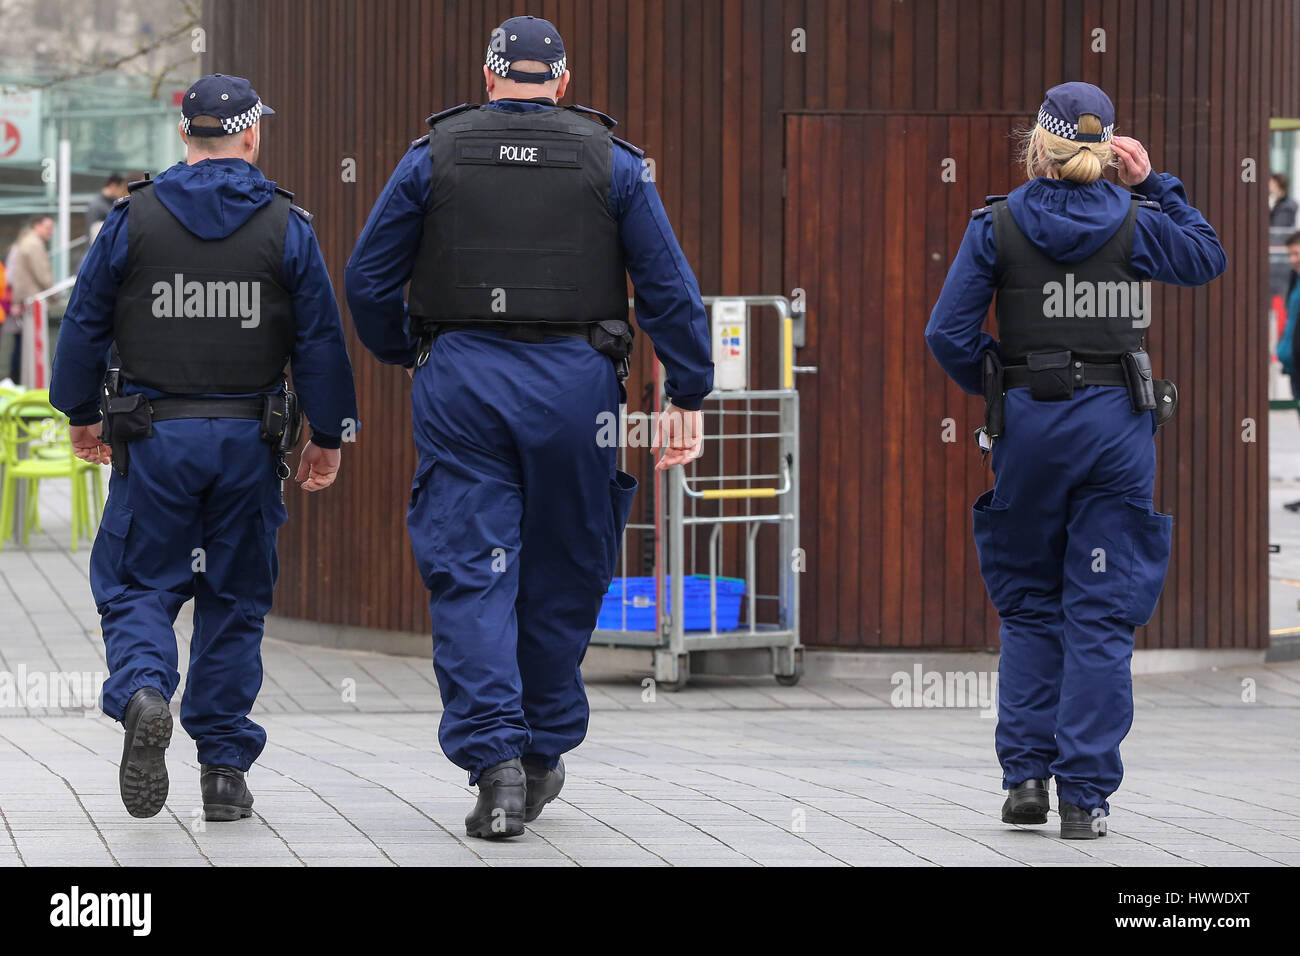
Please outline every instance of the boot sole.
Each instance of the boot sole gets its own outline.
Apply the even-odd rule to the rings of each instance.
[[[547,805],[558,797],[558,792],[546,798],[537,806],[526,808],[523,819],[525,823],[530,823],[536,820],[541,814]]]
[[[226,822],[251,817],[252,811],[251,807],[243,807],[231,805],[224,805],[204,804],[203,808],[205,821],[212,822]]]
[[[173,729],[173,720],[170,709],[160,703],[141,716],[129,741],[125,744],[119,779],[121,796],[124,806],[133,817],[148,818],[157,814],[163,807],[169,792],[169,781],[165,760],[165,751],[169,744]]]
[[[1001,820],[1005,823],[1015,825],[1037,825],[1046,824],[1048,820],[1048,808],[1023,807],[1012,809],[1003,809]]]
[[[1063,824],[1060,829],[1060,838],[1073,840],[1095,839],[1106,836],[1106,830],[1095,831],[1090,824]]]
[[[1004,802],[1001,816],[1002,822],[1013,825],[1038,825],[1047,823],[1049,808],[1049,803],[1046,793],[1041,792],[1030,794],[1013,795],[1009,795]]]
[[[520,813],[506,813],[505,818],[505,827],[499,830],[494,829],[490,820],[485,822],[466,826],[467,836],[483,839],[504,839],[522,835],[525,829],[524,824],[524,815]]]

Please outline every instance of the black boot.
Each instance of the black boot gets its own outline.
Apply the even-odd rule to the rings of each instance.
[[[1002,809],[1002,822],[1018,825],[1046,824],[1049,806],[1048,797],[1048,779],[1029,779],[1008,789],[1008,794]]]
[[[495,839],[516,836],[523,833],[526,796],[526,778],[521,759],[517,757],[488,768],[481,773],[478,782],[479,793],[477,803],[465,820],[467,835],[487,839]]]
[[[547,770],[544,765],[531,765],[527,763],[523,764],[527,780],[524,822],[532,822],[540,815],[546,805],[558,796],[564,784],[565,774],[563,762],[561,758],[554,770]]]
[[[1099,814],[1095,819],[1090,811],[1058,799],[1058,810],[1060,817],[1060,838],[1065,839],[1094,839],[1106,836],[1107,828],[1107,817]]]
[[[232,821],[251,816],[254,800],[246,785],[243,771],[227,766],[201,765],[201,775],[200,779],[205,821]]]
[[[135,692],[126,706],[122,721],[125,732],[124,748],[119,773],[119,784],[123,804],[133,817],[146,818],[156,815],[164,805],[169,791],[165,754],[173,729],[173,721],[168,702],[157,689],[146,687]]]

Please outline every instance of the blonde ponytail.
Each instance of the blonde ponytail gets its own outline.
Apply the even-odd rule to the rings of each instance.
[[[1041,177],[1066,180],[1087,185],[1099,179],[1107,166],[1117,166],[1117,161],[1109,142],[1082,143],[1059,136],[1036,124],[1023,135],[1022,157],[1028,178]],[[1081,114],[1078,124],[1080,133],[1099,134],[1102,130],[1100,118],[1091,114]]]

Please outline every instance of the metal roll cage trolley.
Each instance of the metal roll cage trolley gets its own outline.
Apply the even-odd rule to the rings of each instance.
[[[712,312],[715,389],[704,401],[704,454],[688,466],[648,472],[653,476],[653,518],[639,521],[634,513],[624,533],[620,555],[620,574],[611,585],[592,644],[652,650],[656,686],[678,691],[691,680],[691,653],[770,649],[772,674],[783,686],[797,683],[803,672],[803,646],[800,639],[798,574],[800,570],[798,394],[794,386],[794,372],[813,371],[793,365],[796,338],[804,332],[803,315],[794,315],[785,296],[704,297]],[[775,318],[780,345],[776,362],[760,362],[755,350],[749,350],[751,320],[758,311]],[[630,537],[640,534],[642,566],[646,568],[653,545],[653,578],[628,578]],[[665,407],[664,369],[656,362],[654,412]],[[647,468],[629,467],[629,442],[620,439],[620,467],[644,480]],[[726,555],[726,527],[740,527],[741,554]],[[697,558],[707,528],[707,574],[697,574]],[[722,569],[743,563],[743,578],[721,578]],[[775,591],[759,593],[761,567],[765,584]],[[639,448],[651,464],[654,458],[649,449]],[[634,582],[641,583],[641,594],[630,593]],[[726,473],[727,464],[740,465],[736,473]],[[761,530],[776,528],[760,540]]]

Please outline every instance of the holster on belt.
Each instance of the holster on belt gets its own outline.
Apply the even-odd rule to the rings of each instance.
[[[1120,363],[1123,369],[1132,411],[1136,414],[1155,410],[1157,406],[1155,395],[1152,365],[1149,354],[1142,350],[1121,354]]]
[[[618,380],[622,384],[627,378],[630,371],[630,359],[634,343],[634,330],[630,323],[625,320],[606,319],[593,322],[589,328],[589,342],[596,351],[609,357],[614,361]]]
[[[984,432],[990,442],[1002,436],[1005,424],[1005,406],[1004,367],[996,350],[990,349],[983,354],[983,391],[986,404],[984,423]]]
[[[1124,371],[1132,411],[1136,414],[1155,411],[1157,426],[1165,424],[1173,417],[1178,405],[1178,390],[1172,381],[1154,379],[1150,357],[1144,350],[1121,355],[1121,365]]]
[[[145,395],[138,393],[124,396],[120,394],[121,386],[120,369],[110,369],[101,390],[101,411],[103,418],[101,429],[101,441],[110,446],[112,466],[119,475],[126,476],[129,468],[129,442],[138,439],[152,437],[153,427],[150,405]]]
[[[282,455],[292,452],[297,445],[301,434],[302,418],[295,392],[285,389],[266,395],[262,416],[260,431],[261,439],[271,445]]]

